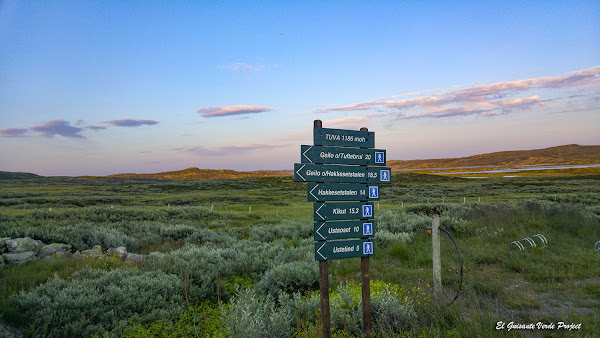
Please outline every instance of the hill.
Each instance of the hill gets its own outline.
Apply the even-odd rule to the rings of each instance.
[[[27,179],[40,178],[41,176],[34,174],[30,173],[18,172],[12,172],[0,171],[0,180],[8,180]]]
[[[540,149],[513,151],[507,151],[476,155],[460,158],[408,160],[407,161],[391,160],[387,161],[387,165],[396,170],[403,169],[446,168],[477,167],[477,166],[494,167],[507,167],[524,166],[548,164],[600,164],[600,146],[596,145],[588,146],[583,146],[575,144]]]
[[[199,180],[224,179],[258,177],[283,176],[287,176],[292,174],[292,170],[263,170],[247,172],[240,172],[232,170],[218,170],[191,168],[187,168],[187,169],[176,171],[163,172],[150,174],[143,174],[125,173],[105,176],[101,178],[116,179],[131,179],[154,180]],[[91,178],[98,179],[99,177],[83,176],[79,178]]]

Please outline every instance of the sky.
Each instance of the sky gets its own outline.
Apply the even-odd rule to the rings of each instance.
[[[600,145],[600,1],[110,1],[26,1],[0,0],[0,171],[29,172],[47,176],[107,175],[121,173],[153,173],[187,168],[249,170],[292,169],[294,162],[300,162],[300,144],[312,144],[313,120],[322,120],[325,128],[358,129],[365,126],[375,133],[375,147],[387,150],[388,159],[401,160],[461,157],[498,151],[536,149],[569,144]]]

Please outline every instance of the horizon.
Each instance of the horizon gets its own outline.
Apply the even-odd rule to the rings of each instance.
[[[600,5],[595,1],[526,3],[402,3],[390,2],[339,4],[317,2],[245,4],[235,2],[171,3],[92,3],[86,2],[34,3],[0,2],[0,61],[4,66],[0,80],[0,154],[2,171],[35,173],[44,176],[102,176],[123,173],[155,173],[193,168],[242,171],[290,170],[299,159],[299,145],[312,143],[313,120],[321,119],[325,128],[356,129],[367,127],[375,133],[375,146],[387,150],[389,160],[456,158],[496,152],[539,149],[571,144],[600,145]]]

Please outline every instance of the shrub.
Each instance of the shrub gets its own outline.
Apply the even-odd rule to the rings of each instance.
[[[295,292],[304,293],[311,290],[318,290],[319,286],[319,281],[318,277],[319,273],[318,265],[314,262],[302,261],[298,261],[280,265],[269,270],[256,286],[257,292],[263,295],[270,295],[275,298],[281,293],[286,293],[291,294]]]
[[[23,315],[22,317],[31,328],[30,334],[37,336],[89,336],[109,332],[111,336],[118,336],[128,324],[128,319],[143,323],[172,318],[184,311],[183,292],[183,285],[177,277],[159,271],[141,272],[134,269],[117,269],[110,271],[87,269],[73,274],[70,280],[63,280],[56,277],[41,285],[30,293],[22,293],[11,298],[10,303]]]
[[[227,329],[228,336],[237,337],[291,337],[294,332],[292,310],[290,307],[282,307],[276,308],[274,299],[270,295],[264,296],[259,295],[253,290],[249,288],[247,289],[237,289],[237,296],[233,297],[227,306],[223,307],[223,320]]]

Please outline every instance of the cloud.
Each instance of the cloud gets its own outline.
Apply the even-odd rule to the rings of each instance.
[[[50,137],[57,135],[70,138],[84,138],[81,132],[88,130],[94,131],[107,129],[110,126],[133,127],[144,125],[151,125],[158,124],[158,121],[148,120],[138,120],[128,118],[101,122],[106,125],[83,125],[84,121],[80,119],[74,121],[73,124],[82,127],[76,127],[71,125],[71,122],[60,119],[49,121],[33,126],[25,128],[9,128],[0,130],[0,137],[19,137],[30,136],[30,133],[36,133],[37,136]]]
[[[543,89],[579,88],[597,90],[600,86],[600,66],[599,66],[554,77],[544,77],[488,84],[480,84],[465,88],[444,91],[426,96],[413,97],[402,99],[395,99],[406,95],[400,95],[361,102],[349,105],[314,110],[313,113],[342,112],[373,110],[384,113],[393,119],[416,118],[436,118],[471,115],[493,116],[499,113],[509,113],[516,110],[526,110],[551,100],[540,100],[538,96],[508,99],[507,97],[524,94],[529,91]],[[407,95],[416,96],[425,92],[418,92]],[[410,111],[419,108],[418,112]]]
[[[247,144],[243,145],[231,145],[218,147],[206,148],[201,146],[197,146],[185,147],[174,148],[174,150],[181,151],[189,152],[200,155],[213,155],[218,156],[225,155],[238,154],[252,151],[256,150],[271,149],[283,147],[287,146],[289,144]]]
[[[136,127],[144,125],[155,125],[159,123],[158,121],[150,120],[142,120],[136,119],[126,118],[124,119],[118,119],[107,121],[103,121],[102,123],[114,126],[125,127]]]
[[[260,65],[256,66],[245,63],[233,63],[233,64],[221,67],[222,68],[235,72],[256,72],[260,71],[264,69],[264,66]]]
[[[0,137],[24,137],[30,131],[26,128],[6,128],[8,129],[4,129],[0,130]]]
[[[94,131],[107,129],[107,127],[105,126],[99,126],[89,125],[84,127],[85,129]]]
[[[210,107],[201,108],[195,111],[204,117],[217,117],[235,115],[239,115],[268,112],[276,109],[273,108],[260,106],[244,105],[238,105],[234,106],[219,106],[215,107],[209,106]]]
[[[338,127],[342,127],[352,129],[358,129],[362,127],[364,127],[365,121],[368,117],[366,116],[358,116],[356,117],[349,117],[331,120],[325,121],[323,123],[328,126]]]
[[[80,133],[85,129],[71,126],[70,122],[60,119],[62,120],[55,120],[46,122],[39,125],[28,128],[31,131],[38,132],[38,136],[51,137],[58,135],[65,137],[76,138],[84,138]]]

